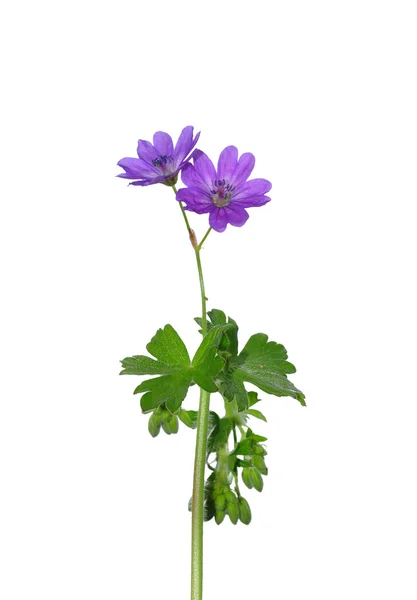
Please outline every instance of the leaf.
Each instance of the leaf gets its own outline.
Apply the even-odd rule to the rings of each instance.
[[[258,397],[258,393],[253,391],[249,391],[248,394],[249,406],[251,407],[255,405],[257,403],[261,401],[262,400]]]
[[[266,437],[254,434],[252,432],[249,428],[246,433],[246,437],[240,440],[231,454],[235,455],[239,455],[248,456],[253,455],[257,453],[257,447],[259,443],[267,440]]]
[[[178,415],[179,419],[188,427],[194,430],[197,426],[197,419],[198,415],[197,411],[189,410],[189,411],[182,409],[181,409]]]
[[[147,346],[147,351],[156,358],[167,365],[176,366],[188,366],[190,363],[190,358],[186,346],[178,334],[171,325],[167,324],[163,329],[159,329]]]
[[[166,374],[172,372],[172,367],[149,357],[137,355],[135,356],[126,358],[121,361],[123,368],[120,374],[123,375],[127,374],[140,375],[144,375],[148,374],[152,375],[161,374]]]
[[[249,415],[264,421],[264,422],[268,422],[266,418],[261,411],[254,409],[249,409],[245,411],[245,414]]]
[[[175,412],[180,408],[190,386],[195,383],[208,392],[216,392],[218,388],[214,379],[224,366],[224,360],[217,355],[217,347],[228,325],[220,326],[213,326],[204,338],[191,361],[184,343],[171,325],[166,325],[163,329],[159,329],[147,346],[148,351],[158,360],[145,356],[135,356],[122,360],[123,369],[121,374],[130,374],[141,375],[148,374],[161,376],[146,380],[136,387],[134,394],[143,393],[141,400],[141,407],[143,412],[149,412],[164,402],[170,412]]]
[[[252,336],[238,356],[229,360],[220,376],[221,382],[221,391],[227,400],[232,400],[236,398],[240,412],[256,403],[257,399],[248,396],[243,384],[245,382],[251,383],[263,391],[278,396],[292,396],[305,406],[304,394],[293,385],[287,378],[287,374],[295,373],[295,367],[287,361],[287,352],[283,346],[272,341],[268,341],[268,335],[259,333]]]
[[[207,313],[207,330],[210,331],[215,326],[220,326],[229,325],[229,328],[225,331],[222,339],[219,345],[219,350],[228,352],[232,356],[236,356],[238,349],[238,339],[237,337],[238,327],[235,321],[231,317],[227,318],[224,312],[218,309],[213,309]],[[194,319],[201,328],[202,326],[202,320],[200,316]],[[200,333],[203,333],[200,328]]]
[[[219,429],[220,418],[216,412],[210,410],[209,414],[208,431],[207,444],[207,448],[206,452],[207,456],[213,451],[213,447],[215,439]]]

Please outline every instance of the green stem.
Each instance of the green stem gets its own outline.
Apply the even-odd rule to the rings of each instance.
[[[191,227],[190,227],[186,212],[185,211],[182,202],[179,202],[180,209],[182,213],[185,223],[186,226],[189,233],[189,235],[192,230]],[[177,190],[175,185],[173,185],[172,188],[175,194],[177,193]]]
[[[195,452],[193,486],[192,507],[192,552],[191,575],[191,600],[202,600],[203,594],[203,535],[204,513],[204,496],[205,474],[208,429],[210,398],[210,394],[204,390],[200,388],[200,399],[197,422],[196,445]],[[190,239],[195,251],[200,286],[202,313],[202,332],[203,338],[207,333],[207,314],[205,288],[200,253],[202,245],[211,231],[210,227],[200,244],[196,244],[195,235],[189,224],[187,216],[181,202],[180,206]],[[175,194],[178,191],[172,186]]]
[[[191,600],[202,600],[203,586],[203,539],[204,505],[205,467],[206,462],[207,442],[209,413],[210,397],[209,393],[201,388],[197,424],[196,444],[195,453],[193,487],[192,514],[192,553],[191,576]],[[200,254],[200,247],[195,248],[200,285],[202,308],[202,332],[203,338],[207,333],[207,318],[205,289]]]
[[[212,229],[210,226],[208,230],[201,241],[198,245],[198,250],[202,250],[201,249],[203,245],[203,244],[212,230]]]

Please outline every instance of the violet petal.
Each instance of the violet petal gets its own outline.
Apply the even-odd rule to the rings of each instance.
[[[153,144],[155,148],[158,155],[163,156],[172,157],[174,152],[173,142],[171,136],[164,132],[159,131],[154,134],[153,139]]]
[[[229,182],[231,182],[232,176],[237,166],[238,162],[238,149],[234,146],[227,146],[221,153],[218,162],[217,175],[217,179],[224,179]]]

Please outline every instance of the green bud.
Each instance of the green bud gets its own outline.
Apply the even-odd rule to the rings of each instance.
[[[240,509],[239,511],[239,506],[236,501],[235,503],[228,503],[227,507],[227,511],[231,522],[235,525],[239,519]]]
[[[215,516],[215,520],[218,525],[220,525],[223,521],[225,517],[226,513],[224,510],[216,510]]]
[[[246,467],[242,469],[242,479],[245,485],[250,489],[254,488],[253,487],[252,479],[251,479],[250,475],[250,471],[248,467]]]
[[[261,473],[264,475],[268,475],[268,472],[263,456],[259,455],[254,455],[252,458],[252,462],[254,467]]]
[[[267,455],[267,451],[266,450],[263,446],[259,445],[256,445],[254,449],[254,453],[257,455],[259,455],[263,456]]]
[[[251,510],[249,505],[246,499],[242,497],[240,497],[239,502],[239,515],[241,522],[248,526],[251,521],[252,516],[251,514]]]
[[[160,419],[159,415],[158,415],[154,413],[150,416],[148,423],[148,430],[152,437],[157,437],[160,431],[161,425]]]
[[[255,468],[252,468],[248,471],[250,471],[250,478],[252,482],[253,486],[257,491],[261,492],[263,488],[263,481],[262,476],[259,471]]]
[[[162,423],[166,423],[170,420],[172,415],[167,409],[163,409],[161,413],[161,417]]]
[[[214,501],[216,509],[220,510],[224,510],[226,506],[226,496],[222,494],[217,496],[216,497]]]
[[[225,498],[227,502],[228,505],[233,504],[237,504],[238,501],[236,496],[234,492],[230,491],[225,494]]]
[[[163,421],[162,422],[162,427],[164,431],[167,435],[169,435],[173,432],[171,432],[171,428],[169,424],[169,422]]]
[[[178,418],[176,415],[172,415],[169,421],[168,422],[169,427],[170,425],[171,433],[175,434],[178,432],[179,428],[179,423]]]

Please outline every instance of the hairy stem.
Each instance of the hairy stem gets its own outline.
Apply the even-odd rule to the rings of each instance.
[[[192,554],[191,577],[191,600],[202,600],[203,586],[203,534],[204,512],[204,495],[205,473],[208,429],[210,394],[201,388],[197,424],[196,444],[195,453],[193,487],[192,512]],[[200,247],[195,248],[200,285],[202,308],[202,333],[204,337],[207,333],[207,318],[205,289],[200,254]]]
[[[210,398],[210,394],[204,390],[200,388],[200,399],[197,422],[196,445],[195,452],[193,486],[192,505],[192,551],[191,574],[191,600],[202,600],[203,594],[203,535],[204,513],[204,493],[208,427]],[[201,293],[202,327],[203,338],[207,333],[207,315],[205,287],[200,254],[202,244],[210,233],[210,227],[200,244],[194,243],[195,235],[189,224],[188,218],[181,202],[178,202],[195,252]],[[178,191],[172,186],[175,194]]]

